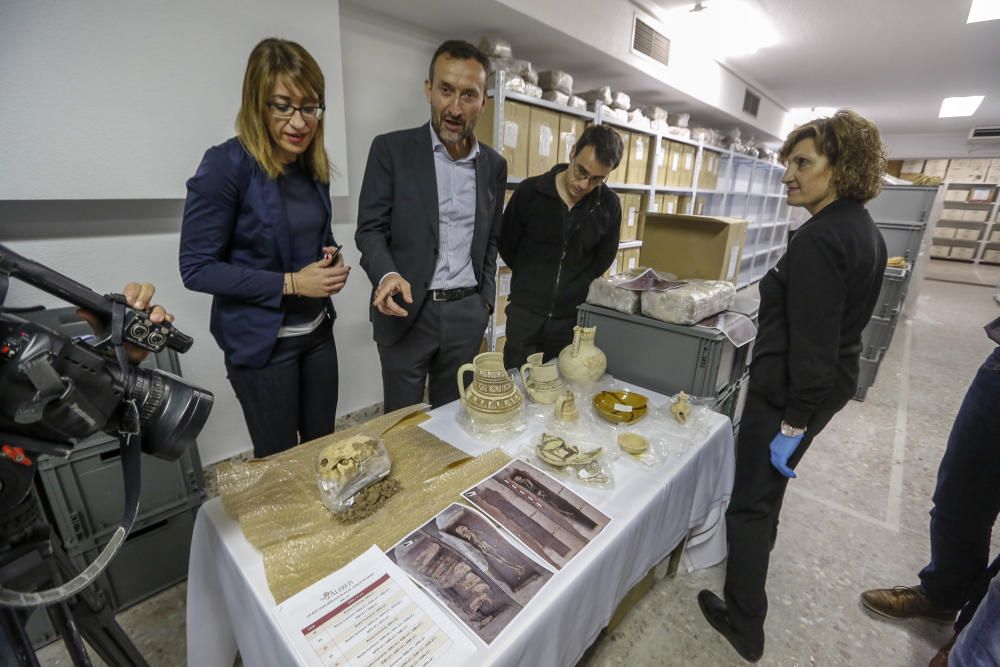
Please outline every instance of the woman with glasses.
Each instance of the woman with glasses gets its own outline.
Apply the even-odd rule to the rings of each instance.
[[[256,457],[266,456],[333,432],[338,394],[338,362],[331,324],[336,315],[330,297],[342,290],[350,274],[332,234],[329,186],[331,171],[323,141],[324,77],[314,58],[298,43],[272,38],[259,42],[250,55],[243,82],[242,103],[236,119],[237,136],[208,150],[187,188],[179,255],[180,272],[187,288],[212,294],[211,331],[224,353],[228,376],[244,413]]]

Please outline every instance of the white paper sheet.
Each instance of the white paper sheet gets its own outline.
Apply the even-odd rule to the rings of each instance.
[[[476,651],[476,644],[374,544],[369,550],[347,565],[280,604],[274,611],[277,622],[305,665],[320,667],[423,667],[461,664]]]

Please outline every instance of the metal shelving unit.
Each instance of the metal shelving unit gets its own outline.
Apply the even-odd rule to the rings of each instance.
[[[505,104],[509,101],[574,117],[589,123],[606,124],[630,133],[648,136],[650,153],[646,184],[609,182],[608,186],[623,195],[641,195],[641,214],[658,211],[660,194],[683,197],[684,209],[677,212],[744,218],[749,222],[745,248],[753,248],[751,253],[744,251],[737,286],[743,287],[760,280],[784,252],[793,218],[785,201],[781,179],[783,167],[775,163],[759,159],[638,125],[609,118],[602,104],[598,103],[593,111],[577,109],[505,90],[503,72],[497,72],[496,87],[487,92],[493,101],[492,146],[502,146],[505,135]],[[659,154],[663,140],[692,147],[694,152],[690,187],[657,185],[659,170],[665,167],[665,155]],[[498,280],[497,308],[486,331],[486,349],[495,350],[505,330],[501,309],[506,303],[507,292],[503,291],[502,281]],[[718,182],[711,188],[701,188],[705,159],[710,152],[718,156]],[[641,249],[642,239],[621,241],[619,251]],[[508,189],[523,181],[523,177],[508,177]]]
[[[1000,264],[1000,205],[997,200],[1000,186],[986,183],[948,182],[945,186],[944,200],[940,218],[936,222],[930,256],[936,259],[944,259],[974,263]],[[986,194],[984,198],[973,201],[969,199],[976,192]]]

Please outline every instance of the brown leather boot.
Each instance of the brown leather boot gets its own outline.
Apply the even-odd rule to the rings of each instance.
[[[947,667],[948,663],[948,657],[957,639],[958,635],[956,632],[946,645],[942,647],[929,663],[929,667]]]
[[[861,601],[864,607],[877,614],[894,619],[920,618],[946,624],[954,622],[958,610],[951,610],[941,609],[935,606],[918,587],[906,587],[898,586],[893,588],[868,590],[861,594]]]

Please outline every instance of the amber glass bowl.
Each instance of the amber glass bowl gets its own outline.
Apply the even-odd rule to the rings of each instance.
[[[646,415],[648,408],[647,398],[640,394],[629,391],[601,391],[594,396],[593,405],[598,414],[609,422],[631,424],[640,420]]]

